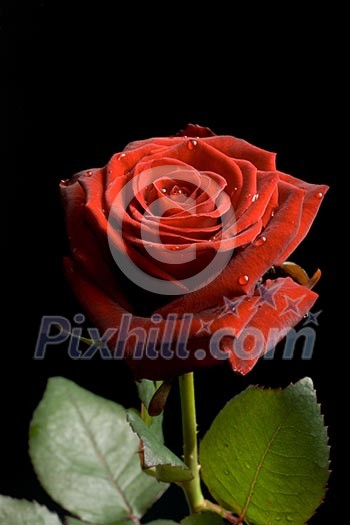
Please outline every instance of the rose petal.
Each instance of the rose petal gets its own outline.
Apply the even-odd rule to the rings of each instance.
[[[197,124],[188,124],[184,130],[180,130],[177,134],[177,136],[198,137],[205,137],[214,136],[216,135],[210,128],[201,126]]]
[[[128,301],[115,278],[111,268],[110,254],[107,246],[94,232],[89,226],[86,221],[85,214],[85,193],[80,185],[77,181],[72,184],[66,185],[60,184],[60,190],[66,214],[66,225],[72,253],[81,270],[87,277],[95,282],[100,286],[109,294],[114,297],[124,306],[130,310],[131,306]],[[101,175],[103,170],[98,170]]]
[[[96,172],[92,177],[79,178],[79,182],[86,191],[86,217],[94,231],[101,239],[105,239],[108,234],[110,244],[113,244],[118,253],[131,259],[135,265],[142,269],[147,273],[158,278],[166,280],[173,280],[173,277],[160,269],[158,265],[147,259],[132,246],[124,241],[121,234],[117,226],[114,227],[110,217],[108,222],[104,213],[103,202],[103,179],[102,172]]]
[[[230,136],[215,136],[204,139],[206,143],[229,156],[235,159],[243,159],[251,162],[254,166],[260,170],[269,171],[274,171],[276,168],[275,160],[276,158],[276,154],[262,149],[251,144],[245,140]]]
[[[304,191],[284,182],[280,182],[279,186],[280,200],[280,205],[264,232],[267,241],[261,245],[253,243],[240,253],[234,254],[229,264],[217,278],[205,287],[184,296],[159,309],[158,313],[164,316],[170,311],[181,313],[188,311],[199,311],[217,304],[221,297],[225,295],[240,295],[244,293],[252,293],[258,280],[274,263],[279,256],[294,239],[300,229],[300,221]],[[249,279],[245,285],[240,284],[239,277],[247,275]]]
[[[169,328],[170,321],[162,320],[156,323],[149,319],[136,316],[131,316],[128,333],[129,337],[124,343],[125,354],[119,354],[117,358],[126,358],[136,378],[164,379],[205,366],[212,366],[225,362],[225,355],[221,361],[209,351],[210,337],[219,330],[243,337],[245,329],[249,335],[249,329],[259,330],[265,342],[259,356],[242,360],[242,354],[232,353],[227,337],[233,339],[230,335],[224,337],[225,348],[221,349],[227,353],[232,367],[244,375],[254,366],[259,357],[269,350],[285,332],[285,329],[294,326],[311,307],[317,298],[316,294],[287,278],[277,280],[282,281],[275,294],[276,311],[268,304],[262,304],[259,309],[260,298],[256,296],[252,298],[245,296],[232,313],[228,311],[221,316],[218,308],[201,312],[189,319],[188,330],[184,329],[184,319],[176,318],[173,322],[172,334],[166,337],[165,333]],[[75,293],[89,317],[99,330],[101,335],[110,328],[120,329],[123,317],[128,313],[102,291],[78,272],[72,260],[65,260],[66,275]],[[149,341],[151,328],[153,331],[154,346],[151,357],[145,350],[142,356],[133,357],[136,346],[135,334],[144,334],[144,341]],[[176,353],[176,342],[180,337],[188,352],[187,358]],[[286,298],[297,302],[298,312],[285,310],[288,305]],[[168,342],[175,355],[164,357],[164,341]],[[116,347],[118,333],[108,342],[112,352]],[[205,354],[203,359],[198,359],[195,352],[199,349],[204,350]],[[203,323],[210,323],[210,334],[203,330]],[[270,328],[275,328],[274,339],[268,338]],[[276,281],[266,283],[266,287],[276,286]],[[250,357],[248,352],[243,357]],[[154,338],[155,326],[157,330]],[[161,354],[159,351],[163,343]]]
[[[310,184],[284,173],[278,172],[282,180],[299,188],[306,192],[305,194],[302,206],[302,212],[299,231],[293,240],[279,256],[274,263],[278,265],[284,262],[306,236],[316,216],[323,199],[329,188],[327,185],[320,185]]]
[[[234,342],[231,337],[231,342],[227,341],[224,350],[231,350],[229,359],[233,370],[245,375],[252,369],[260,357],[261,357],[275,346],[280,340],[284,338],[289,329],[295,326],[312,307],[317,299],[318,295],[307,288],[296,283],[291,278],[285,278],[274,281],[268,281],[265,284],[266,289],[277,287],[273,297],[275,304],[275,308],[271,304],[262,300],[256,308],[256,313],[250,320],[247,326],[237,334],[238,341]],[[259,336],[250,349],[244,347],[244,339],[249,344],[249,336],[254,337],[254,334]],[[250,353],[255,355],[249,358]]]

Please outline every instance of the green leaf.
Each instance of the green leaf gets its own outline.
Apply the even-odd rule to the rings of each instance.
[[[148,409],[153,396],[157,389],[156,381],[145,379],[136,382],[136,385],[138,392],[139,397],[142,402],[147,409]]]
[[[179,525],[175,522],[170,520],[164,520],[160,519],[155,521],[149,522],[146,524],[144,525]]]
[[[153,397],[157,390],[157,382],[148,379],[144,379],[136,382],[136,384],[139,396],[146,410],[148,411],[151,402]],[[157,435],[159,441],[162,443],[164,442],[162,425],[163,425],[163,414],[156,416],[151,416],[147,413],[144,419],[146,424],[152,429],[153,433]]]
[[[194,478],[191,471],[182,460],[160,442],[158,440],[156,435],[152,432],[152,428],[148,428],[137,413],[131,410],[128,413],[128,419],[131,426],[134,431],[139,437],[142,443],[142,447],[143,451],[141,456],[142,468],[159,480],[163,481],[172,482],[187,481]]]
[[[164,520],[160,519],[150,522],[148,522],[144,525],[179,525],[178,523],[171,520]],[[66,520],[65,524],[68,525],[92,525],[92,524],[78,520],[68,517]],[[135,523],[130,521],[131,520],[125,520],[123,521],[119,521],[114,524],[104,524],[107,525],[135,525]]]
[[[65,520],[65,525],[93,525],[95,524],[85,521],[81,521],[74,518],[68,517]],[[124,520],[122,521],[116,521],[113,523],[107,523],[104,525],[135,525],[135,522],[133,522],[129,520]]]
[[[30,453],[35,470],[44,488],[56,502],[83,520],[91,523],[112,525],[121,520],[134,516],[141,517],[149,507],[167,488],[141,471],[138,453],[138,440],[131,430],[126,418],[126,410],[117,404],[97,396],[63,378],[58,377],[50,379],[44,396],[34,414],[30,430]]]
[[[211,512],[205,512],[203,513],[195,514],[188,517],[181,521],[181,525],[226,525],[222,518],[218,515]]]
[[[249,388],[229,402],[219,414],[201,443],[200,454],[203,478],[212,494],[223,507],[230,509],[256,525],[279,525],[284,524],[303,525],[312,515],[324,496],[326,483],[328,478],[329,449],[327,445],[327,435],[312,382],[309,378],[305,378],[283,390],[266,390],[256,387]]]
[[[35,502],[31,502],[24,500],[14,499],[10,497],[0,495],[0,524],[3,525],[63,525],[62,524],[57,515],[51,512],[45,507],[40,505]]]

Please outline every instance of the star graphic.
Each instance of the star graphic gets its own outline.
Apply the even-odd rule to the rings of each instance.
[[[203,321],[201,318],[200,320],[201,325],[200,327],[197,331],[196,334],[198,334],[204,332],[211,334],[211,324],[212,324],[214,320],[208,321]]]
[[[260,301],[265,303],[269,305],[276,310],[277,309],[274,297],[276,292],[278,291],[282,284],[281,283],[277,283],[267,288],[268,287],[262,285],[258,286],[258,290],[260,295]]]
[[[307,316],[303,324],[303,326],[307,326],[307,325],[312,323],[313,324],[316,326],[319,326],[318,317],[322,312],[322,310],[317,311],[319,312],[314,313],[310,311],[307,315]]]
[[[301,313],[298,306],[305,296],[306,295],[304,295],[294,300],[288,296],[285,296],[286,306],[284,310],[278,315],[281,316],[288,313],[295,313],[298,315],[302,314]]]
[[[224,304],[224,308],[222,312],[219,317],[219,318],[225,316],[223,315],[232,314],[236,316],[239,317],[239,312],[238,314],[237,307],[244,301],[244,297],[242,296],[234,299],[230,299],[225,296],[223,296]]]

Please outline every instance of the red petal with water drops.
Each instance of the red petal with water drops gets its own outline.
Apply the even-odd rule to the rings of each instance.
[[[268,290],[274,287],[276,291],[273,295],[274,305],[262,298],[254,307],[255,313],[244,328],[236,334],[236,338],[226,339],[223,349],[229,351],[229,360],[233,370],[245,375],[254,367],[259,358],[275,347],[277,343],[285,337],[289,330],[295,326],[309,311],[317,299],[318,295],[307,288],[298,284],[289,278],[267,281],[264,286]]]

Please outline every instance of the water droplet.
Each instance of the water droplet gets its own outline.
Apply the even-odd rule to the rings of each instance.
[[[258,246],[262,246],[267,240],[266,236],[262,236],[260,237],[255,241],[255,245]]]
[[[282,519],[283,518],[279,515],[278,514],[275,518],[275,521],[281,521]]]
[[[238,191],[238,187],[236,185],[234,188],[234,191]]]
[[[319,193],[316,193],[315,197],[318,199],[322,199],[324,195],[322,192],[317,192]]]
[[[249,276],[247,275],[243,275],[238,278],[238,282],[240,285],[244,285],[248,283],[249,279]]]
[[[178,246],[172,246],[171,245],[170,250],[175,251],[179,250],[181,248]]]
[[[273,209],[271,212],[271,217],[274,217],[275,213],[275,212]]]
[[[193,139],[192,139],[187,142],[187,147],[189,150],[193,150],[198,145],[198,141]]]
[[[305,319],[309,317],[309,313],[307,313],[302,317]]]
[[[245,463],[245,467],[248,469],[252,468],[251,467],[249,463]]]
[[[167,194],[167,189],[165,188],[161,188],[161,192],[165,194],[166,192]]]
[[[85,174],[86,177],[91,177],[93,175],[93,171],[92,170],[88,170]]]
[[[126,157],[126,153],[121,153],[117,155],[117,160],[121,160],[125,158]]]
[[[288,514],[286,516],[286,520],[289,522],[295,521],[294,520],[293,516],[289,515],[291,514]]]
[[[229,475],[230,474],[229,470],[224,470],[224,474],[227,475]]]
[[[66,178],[68,179],[62,179],[60,182],[61,185],[63,186],[67,186],[69,185],[70,179]]]
[[[259,194],[257,193],[255,193],[252,197],[252,202],[256,202],[259,198]]]
[[[211,242],[215,242],[216,241],[218,237],[216,235],[212,236],[209,240]]]
[[[247,193],[246,198],[251,198],[252,194],[251,196],[251,193]]]

